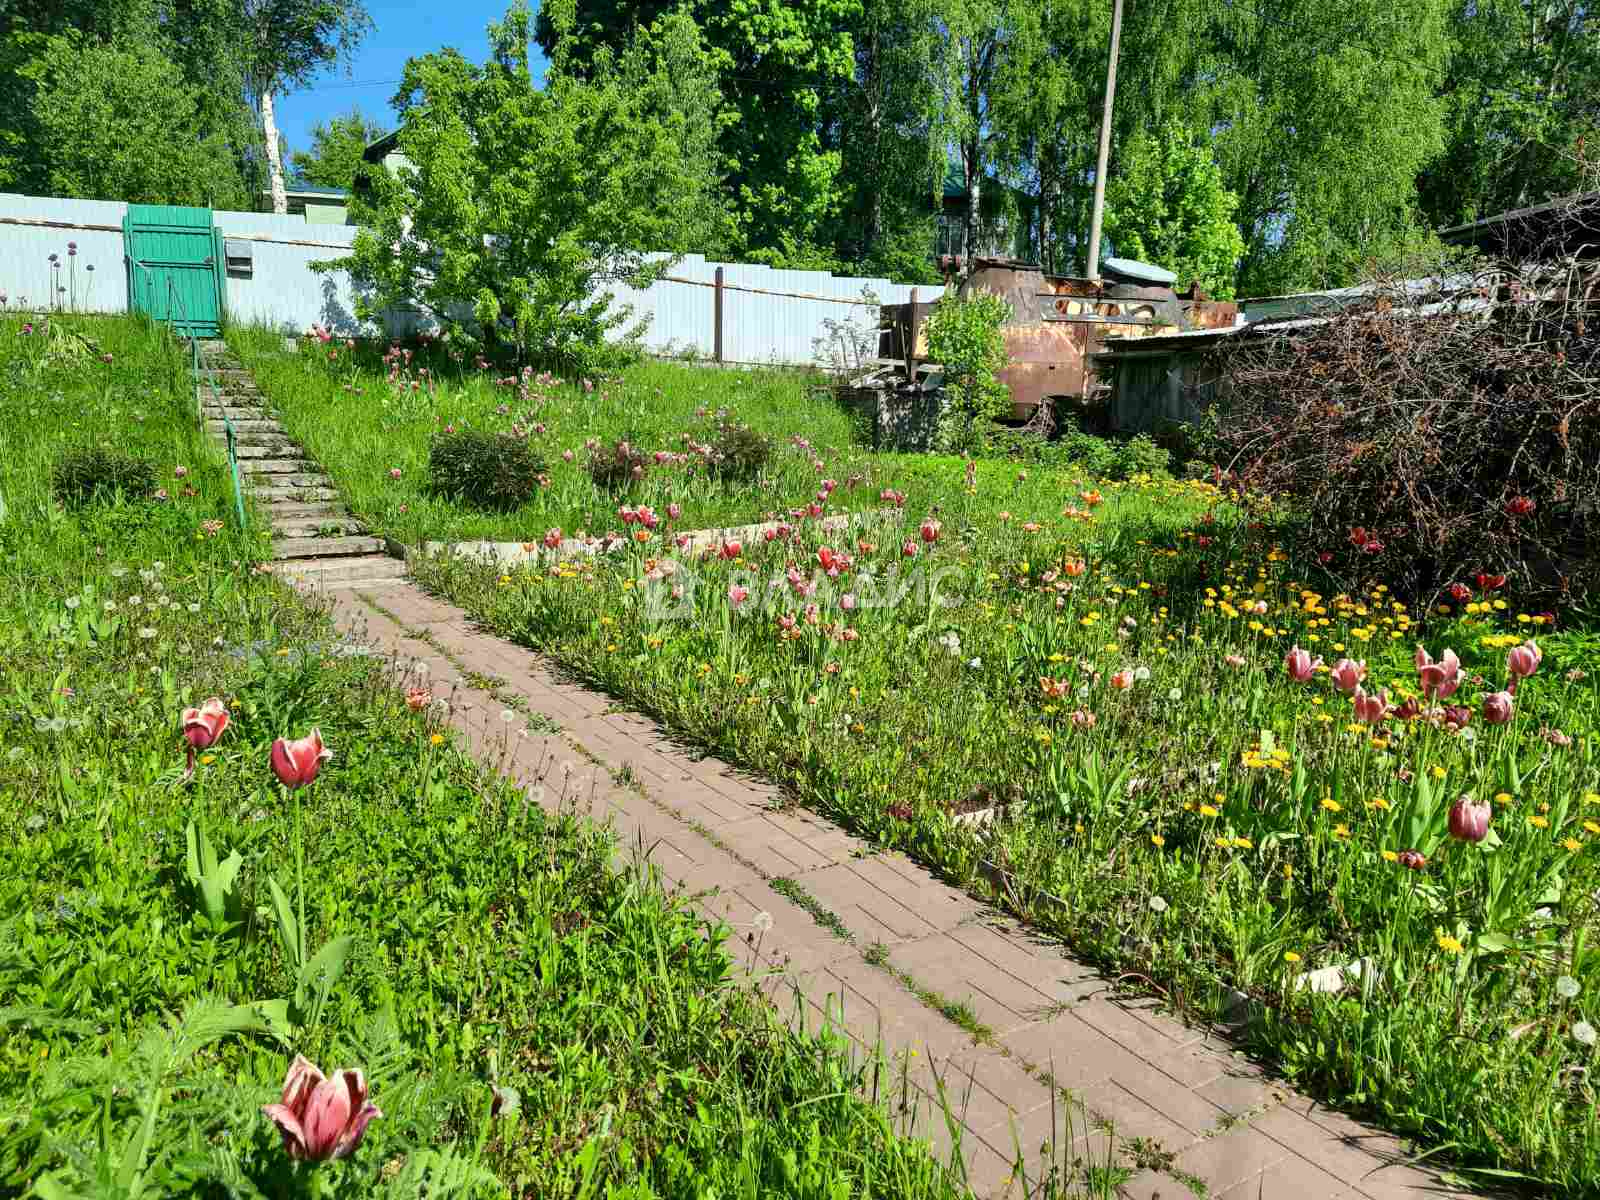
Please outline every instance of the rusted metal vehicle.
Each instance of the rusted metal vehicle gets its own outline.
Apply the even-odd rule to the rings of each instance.
[[[959,296],[988,292],[1007,300],[1013,314],[1003,329],[1009,364],[999,376],[1012,395],[1014,421],[1033,421],[1043,406],[1051,415],[1063,405],[1093,422],[1103,409],[1108,387],[1097,378],[1092,363],[1106,337],[1148,336],[1232,326],[1239,312],[1236,303],[1211,301],[1195,287],[1180,295],[1172,289],[1177,277],[1158,267],[1115,258],[1104,261],[1102,280],[1045,275],[1037,265],[980,257],[959,287]],[[879,354],[874,370],[855,382],[856,389],[897,395],[904,400],[936,390],[943,381],[938,365],[928,361],[924,325],[934,305],[918,301],[914,293],[910,303],[882,306]]]

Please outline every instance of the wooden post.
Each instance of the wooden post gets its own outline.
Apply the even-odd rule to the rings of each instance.
[[[714,279],[713,334],[714,340],[713,353],[714,361],[721,364],[724,360],[724,267],[718,266],[715,270]]]
[[[1091,280],[1099,280],[1099,260],[1104,201],[1105,179],[1108,163],[1123,8],[1123,0],[1114,1],[1106,90],[1093,191],[1093,199],[1086,274]]]
[[[919,295],[919,288],[911,287],[907,315],[902,335],[902,347],[905,358],[906,380],[908,384],[915,382],[914,358],[915,360],[916,312]]]

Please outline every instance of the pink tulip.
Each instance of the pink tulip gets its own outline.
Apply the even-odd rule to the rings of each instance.
[[[742,543],[736,539],[724,542],[719,552],[721,557],[726,560],[733,560],[739,558],[742,552]]]
[[[292,742],[280,737],[273,742],[270,755],[271,767],[281,783],[292,791],[313,782],[320,770],[321,764],[332,757],[332,750],[325,749],[319,729],[315,728],[305,737]]]
[[[852,593],[844,593],[840,599],[840,607],[846,611],[851,611],[855,609],[857,605],[857,597]]]
[[[1393,709],[1386,689],[1378,693],[1369,695],[1358,685],[1353,694],[1353,701],[1356,719],[1362,723],[1379,724],[1388,717]]]
[[[550,549],[555,549],[559,547],[563,539],[561,529],[558,527],[549,528],[543,538],[544,545]]]
[[[1487,723],[1496,725],[1505,724],[1511,721],[1514,715],[1514,697],[1508,690],[1489,694],[1484,697],[1482,708],[1483,718]]]
[[[681,516],[682,510],[680,505],[676,502],[670,502],[667,507],[667,513],[670,520],[678,520]]]
[[[1243,669],[1247,664],[1247,660],[1242,656],[1235,654],[1229,654],[1224,657],[1225,664],[1234,669]]]
[[[206,750],[217,741],[229,723],[230,715],[219,697],[208,698],[199,708],[190,708],[183,711],[181,718],[182,735],[193,750]]]
[[[1070,717],[1071,724],[1076,728],[1086,729],[1094,727],[1097,719],[1094,713],[1080,709],[1073,712]]]
[[[1531,676],[1537,671],[1542,661],[1542,652],[1532,639],[1510,650],[1507,657],[1507,671],[1513,678],[1523,678]]]
[[[400,468],[396,467],[392,467],[389,472],[390,478],[393,480],[399,480],[402,476],[402,472]]]
[[[384,1115],[368,1098],[366,1082],[360,1070],[348,1069],[335,1072],[332,1078],[325,1078],[319,1069],[301,1055],[296,1056],[286,1075],[279,1103],[262,1107],[262,1111],[279,1127],[285,1152],[293,1159],[320,1162],[347,1157],[357,1148],[370,1121]]]
[[[1483,841],[1487,834],[1491,815],[1491,806],[1487,803],[1474,803],[1471,797],[1462,794],[1449,810],[1448,827],[1450,835],[1456,839],[1476,843]]]
[[[731,585],[728,590],[728,598],[731,605],[736,608],[740,606],[748,599],[749,589],[740,585]]]
[[[1470,722],[1472,714],[1471,709],[1464,706],[1446,706],[1443,711],[1443,718],[1447,726],[1458,729],[1465,728]]]
[[[1347,658],[1340,660],[1331,671],[1330,677],[1336,689],[1345,694],[1352,694],[1366,677],[1367,671],[1364,661],[1354,661]]]
[[[930,544],[938,540],[942,527],[941,523],[935,519],[930,517],[923,521],[920,527],[920,535],[923,541]]]
[[[903,556],[908,558],[917,556],[918,550],[916,542],[908,538],[903,544],[902,549]]]
[[[1112,686],[1118,690],[1126,690],[1132,687],[1134,682],[1134,675],[1132,671],[1127,669],[1123,669],[1111,674],[1110,681]]]
[[[1323,665],[1320,656],[1314,660],[1308,651],[1295,646],[1286,656],[1285,663],[1288,674],[1297,682],[1307,682],[1312,678],[1317,667]]]
[[[1418,669],[1423,692],[1430,699],[1446,699],[1458,689],[1461,680],[1460,663],[1454,651],[1447,648],[1439,662],[1434,662],[1423,646],[1419,645],[1414,660]]]

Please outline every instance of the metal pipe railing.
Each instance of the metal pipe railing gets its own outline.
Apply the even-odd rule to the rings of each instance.
[[[221,390],[217,382],[214,368],[207,364],[203,367],[198,340],[179,291],[170,275],[165,277],[169,329],[174,329],[172,315],[179,313],[189,342],[191,382],[198,400],[202,383],[202,369],[206,375],[205,385],[209,387],[224,426],[226,450],[232,476],[236,512],[241,530],[247,529],[248,525],[238,460],[236,432],[223,404]],[[130,258],[132,264],[142,270],[153,281],[157,276],[148,263]],[[197,403],[197,416],[203,433],[205,418],[203,400]]]

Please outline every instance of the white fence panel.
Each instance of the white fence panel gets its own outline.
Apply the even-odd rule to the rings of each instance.
[[[717,271],[722,270],[722,360],[730,363],[806,365],[816,361],[818,341],[827,337],[828,323],[850,320],[865,328],[876,324],[876,310],[860,302],[867,288],[879,303],[905,303],[914,287],[878,278],[839,277],[822,271],[777,270],[764,265],[712,262],[699,255],[686,255],[649,289],[614,288],[616,305],[632,305],[634,321],[647,319],[643,345],[655,354],[689,353],[710,360],[717,350]],[[120,203],[0,194],[0,290],[11,307],[74,307],[79,311],[124,312],[128,304],[121,224],[127,206]],[[229,320],[267,325],[292,335],[317,323],[345,336],[369,332],[356,320],[354,287],[345,272],[316,272],[310,265],[344,256],[355,240],[355,227],[311,225],[298,216],[216,211],[213,218],[223,237],[248,241],[252,251],[250,270],[227,272],[225,305]],[[941,286],[918,285],[918,299],[929,302],[943,293]],[[385,323],[389,332],[408,331],[416,322],[399,316]],[[69,257],[67,242],[76,242],[77,253]],[[49,263],[51,253],[58,255],[60,268]]]

